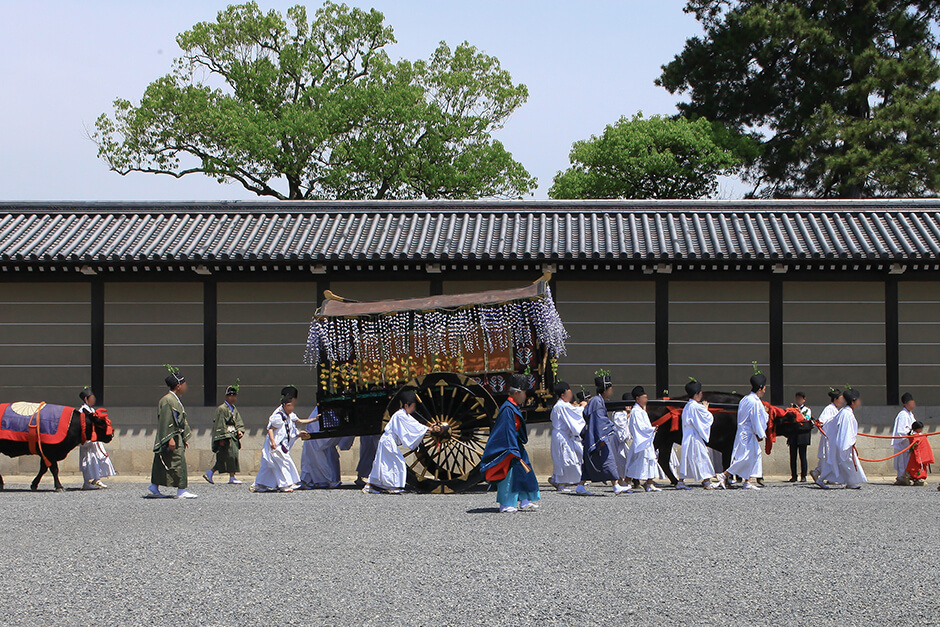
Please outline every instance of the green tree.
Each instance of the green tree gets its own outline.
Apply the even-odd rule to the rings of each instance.
[[[776,197],[809,195],[823,197],[932,196],[940,187],[940,106],[937,28],[940,2],[918,0],[690,0],[685,8],[705,26],[705,36],[688,39],[682,52],[666,65],[657,82],[672,93],[688,93],[689,100],[678,107],[689,118],[702,116],[763,140],[759,155],[749,163],[746,179],[754,183],[754,195]]]
[[[519,197],[533,190],[536,182],[492,134],[529,95],[524,85],[515,85],[496,59],[465,43],[452,50],[442,42],[429,60],[391,62],[383,49],[396,40],[382,13],[326,2],[310,21],[303,6],[289,8],[285,17],[273,10],[263,14],[254,2],[226,7],[212,23],[200,23],[176,38],[185,56],[174,61],[173,72],[149,84],[138,106],[125,99],[115,100],[113,116],[100,115],[92,135],[100,157],[117,173],[146,172],[178,177],[196,173],[239,184],[258,195],[286,199],[361,199]]]
[[[575,142],[569,155],[571,167],[555,176],[549,197],[559,199],[599,198],[700,198],[713,194],[718,189],[717,176],[731,174],[743,161],[729,147],[733,144],[731,135],[702,118],[691,122],[682,117],[674,118],[654,116],[644,120],[640,112],[631,119],[623,117],[616,124],[607,126],[601,136]],[[737,145],[743,151],[748,143],[746,138]]]

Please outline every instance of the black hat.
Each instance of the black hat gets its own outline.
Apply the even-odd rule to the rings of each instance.
[[[702,391],[702,384],[694,379],[685,384],[685,390],[687,394],[690,398]]]
[[[755,392],[766,386],[766,382],[767,380],[765,375],[761,373],[756,373],[750,377],[751,391]]]
[[[859,392],[856,390],[851,388],[847,388],[843,393],[843,397],[846,401],[846,402],[850,404],[856,400],[858,400],[860,396]]]
[[[636,399],[647,394],[642,386],[637,386],[633,388],[631,393],[633,398]]]
[[[630,392],[626,392],[622,394],[622,400],[627,401],[636,398],[632,396]]]
[[[407,390],[403,390],[399,395],[399,399],[403,405],[414,404],[417,402],[417,396],[415,391],[409,389]]]
[[[832,388],[829,389],[828,395],[832,401],[834,401],[841,396],[842,396],[842,392],[838,389]]]
[[[567,391],[571,389],[569,384],[564,381],[557,381],[554,387],[555,396],[560,397]]]
[[[94,394],[90,388],[86,387],[80,392],[79,396],[82,401],[86,401],[89,397],[93,396]]]
[[[915,400],[912,394],[908,392],[906,392],[901,398],[901,400],[902,404],[906,404],[907,402]]]
[[[601,376],[594,377],[595,389],[600,393],[613,386],[612,385],[610,375],[605,375]]]
[[[240,379],[237,378],[235,383],[227,387],[225,391],[225,396],[234,395],[238,395],[240,388]]]
[[[282,388],[281,393],[281,404],[285,404],[298,397],[298,392],[297,388],[291,385],[289,385]]]
[[[166,385],[172,390],[178,386],[185,382],[185,378],[179,373],[179,368],[172,366],[169,364],[164,364],[170,374],[165,379]]]
[[[517,374],[512,374],[509,383],[510,392],[515,391],[526,391],[529,386],[529,380],[525,375]]]

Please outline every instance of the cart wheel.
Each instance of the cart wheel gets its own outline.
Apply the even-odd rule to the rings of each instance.
[[[428,433],[416,449],[404,455],[408,466],[408,483],[425,492],[446,493],[458,492],[474,486],[484,478],[479,466],[497,408],[496,402],[484,388],[469,377],[453,373],[431,373],[410,382],[403,387],[415,390],[418,398],[417,407],[412,416],[425,425],[445,424],[445,430],[438,434]],[[386,425],[390,417],[399,407],[398,401],[393,399],[382,418]]]

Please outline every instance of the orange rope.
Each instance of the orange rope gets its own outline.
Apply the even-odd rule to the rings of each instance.
[[[929,436],[940,435],[940,432],[931,432],[933,433],[892,436],[871,435],[863,433],[858,433],[859,436],[870,437],[868,438],[889,439],[912,438],[922,436]]]
[[[860,461],[871,462],[880,462],[889,460],[898,456],[904,453],[913,448],[914,444],[915,443],[911,443],[908,447],[888,457],[883,458],[879,459],[871,459],[861,458],[858,454],[857,448],[853,447],[855,450],[856,455]]]

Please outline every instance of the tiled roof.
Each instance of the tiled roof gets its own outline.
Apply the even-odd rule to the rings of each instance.
[[[730,260],[786,261],[875,260],[883,262],[932,262],[940,259],[940,200],[792,201],[493,201],[292,202],[0,203],[0,264],[52,265],[150,263],[232,263],[254,261],[326,263],[340,261],[415,261],[432,262],[506,260],[560,261],[655,262]]]

